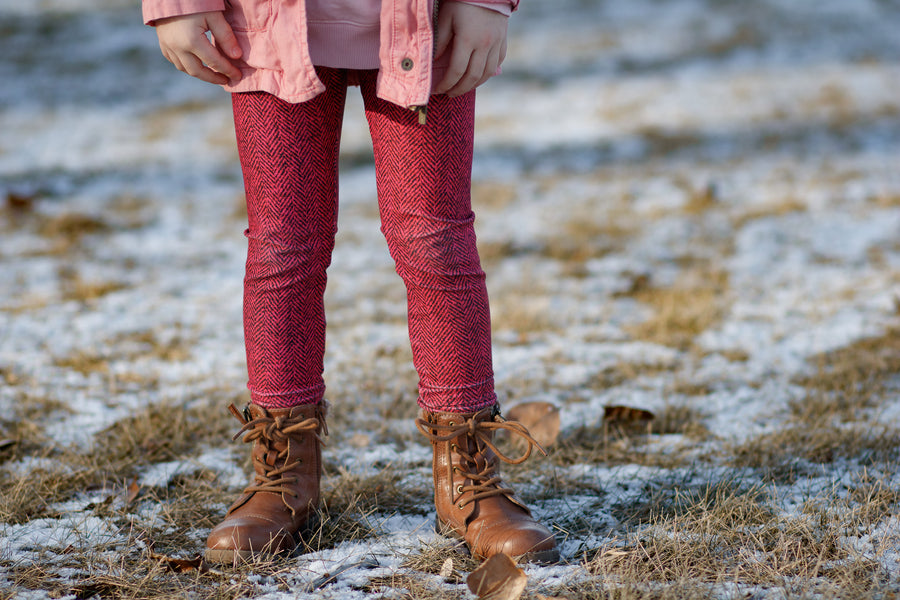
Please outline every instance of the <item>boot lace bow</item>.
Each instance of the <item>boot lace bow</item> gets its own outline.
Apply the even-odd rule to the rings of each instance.
[[[295,509],[284,500],[284,493],[297,498],[298,492],[289,485],[297,482],[297,478],[286,474],[302,462],[298,458],[289,462],[290,438],[304,434],[312,434],[320,444],[325,445],[319,434],[320,425],[324,429],[324,422],[316,418],[306,418],[274,417],[269,415],[253,418],[248,411],[240,412],[232,405],[228,408],[242,424],[241,429],[232,437],[233,441],[243,435],[243,442],[248,443],[259,441],[265,450],[263,457],[269,456],[271,452],[276,452],[275,460],[270,464],[263,458],[255,455],[254,459],[260,466],[262,472],[257,471],[254,484],[246,487],[243,493],[264,492],[281,493],[284,503],[293,513]],[[275,446],[279,444],[284,446],[279,452]]]
[[[474,483],[470,485],[461,485],[455,491],[461,495],[471,491],[473,494],[460,503],[460,509],[471,502],[484,498],[499,495],[513,496],[514,492],[511,488],[501,487],[502,479],[497,472],[497,462],[485,458],[484,447],[489,448],[496,457],[509,464],[521,464],[531,456],[532,450],[536,447],[545,457],[547,453],[533,437],[525,426],[515,421],[506,421],[494,408],[488,408],[473,415],[461,423],[450,422],[446,424],[433,423],[421,418],[416,418],[416,424],[421,433],[434,442],[451,442],[451,450],[460,456],[467,468],[464,470],[456,466],[451,467],[454,472],[462,474]],[[505,430],[524,439],[528,444],[521,456],[513,458],[500,451],[492,440],[493,433],[499,430]],[[475,444],[475,451],[472,455],[454,441],[462,436],[472,439]],[[490,416],[485,415],[487,411],[492,411]]]

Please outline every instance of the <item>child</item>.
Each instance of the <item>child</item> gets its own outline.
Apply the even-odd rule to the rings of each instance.
[[[323,295],[336,231],[338,147],[347,85],[360,86],[373,143],[382,231],[407,290],[409,333],[420,384],[418,429],[432,442],[437,531],[463,539],[476,559],[501,553],[543,563],[559,560],[554,538],[500,480],[498,460],[516,464],[528,458],[534,441],[523,426],[500,418],[493,386],[488,299],[475,242],[470,197],[475,88],[497,72],[506,52],[506,22],[517,0],[143,0],[145,22],[156,27],[163,55],[183,72],[231,90],[238,147],[246,191],[249,223],[244,302],[244,323],[251,401],[242,413],[230,406],[251,449],[255,477],[207,539],[207,560],[226,563],[293,551],[318,506],[321,471],[320,435],[326,434],[323,373],[325,325]],[[492,443],[493,431],[506,429],[529,440],[528,452],[515,460],[503,455]]]

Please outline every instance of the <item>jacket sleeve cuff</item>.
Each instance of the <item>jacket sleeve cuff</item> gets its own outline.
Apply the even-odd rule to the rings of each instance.
[[[203,12],[220,11],[225,11],[224,0],[142,0],[143,19],[145,24],[154,26],[156,21],[165,18]]]
[[[509,17],[517,8],[520,0],[451,0],[493,10]]]

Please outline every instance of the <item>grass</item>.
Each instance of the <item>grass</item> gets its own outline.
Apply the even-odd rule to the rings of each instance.
[[[723,387],[713,374],[696,375],[699,364],[711,355],[698,344],[698,336],[726,322],[733,294],[728,275],[713,259],[684,256],[675,259],[677,277],[664,285],[652,270],[634,276],[631,287],[606,298],[632,300],[649,309],[649,319],[621,323],[624,338],[672,348],[672,358],[632,357],[606,367],[565,395],[574,402],[604,394],[623,399],[633,390],[655,390],[664,400],[651,421],[633,425],[589,421],[563,431],[547,459],[501,468],[505,478],[571,546],[565,578],[530,583],[525,599],[560,596],[569,600],[721,598],[773,593],[789,598],[886,598],[900,590],[900,581],[885,565],[891,542],[879,533],[900,509],[896,483],[900,432],[878,420],[895,393],[900,362],[900,330],[893,329],[811,358],[808,371],[787,381],[805,392],[785,406],[784,421],[738,441],[723,439],[709,426],[706,399]],[[87,447],[61,446],[45,435],[46,422],[66,418],[67,401],[33,392],[34,378],[14,366],[0,366],[0,380],[14,393],[16,412],[0,419],[0,432],[15,443],[0,450],[0,527],[55,523],[64,531],[67,502],[83,505],[77,514],[107,524],[113,533],[104,543],[47,546],[34,551],[35,562],[0,555],[0,568],[15,589],[111,598],[250,598],[277,591],[296,593],[309,584],[296,582],[299,559],[241,566],[224,572],[173,572],[154,555],[189,558],[202,552],[206,532],[221,519],[234,494],[217,472],[199,464],[128,499],[128,486],[154,465],[170,461],[192,461],[209,449],[229,448],[246,469],[246,447],[229,441],[237,426],[222,409],[223,398],[246,399],[243,392],[209,389],[207,397],[152,403],[98,432]],[[392,544],[385,520],[398,514],[431,523],[431,481],[421,464],[384,463],[363,474],[350,472],[326,450],[320,522],[304,540],[300,553],[326,552],[374,540]],[[337,400],[330,416],[330,448],[421,444],[420,436],[406,427],[415,416],[416,377],[407,346],[362,350],[329,388]],[[174,365],[191,357],[194,333],[142,330],[114,336],[55,359],[55,368],[122,382],[108,390],[155,390],[157,379],[124,369],[132,361],[149,358]],[[402,562],[388,574],[359,575],[353,588],[377,597],[440,599],[469,597],[462,582],[477,565],[445,539],[401,549]],[[626,217],[588,222],[586,218],[566,221],[556,245],[488,247],[488,263],[534,257],[558,265],[564,281],[581,282],[587,261],[623,251],[637,234]],[[517,331],[520,343],[539,346],[578,319],[549,311],[553,291],[525,271],[519,283],[493,298],[495,329]],[[66,296],[90,311],[96,299],[115,291],[115,283],[85,281],[80,271],[70,268],[57,271]],[[691,188],[679,215],[700,222],[709,214],[728,211],[715,188]],[[559,391],[538,375],[499,391],[514,396]],[[486,185],[477,191],[499,211],[515,205],[513,190]],[[775,205],[729,218],[735,229],[749,220],[801,210],[800,206]],[[85,222],[70,231],[62,221],[53,235],[72,242],[105,232]],[[737,367],[750,360],[748,351],[719,353]],[[455,568],[446,580],[438,575],[449,558]]]
[[[564,542],[564,564],[556,570],[532,569],[524,600],[889,599],[900,595],[896,558],[900,507],[900,428],[895,421],[900,368],[900,333],[888,291],[899,247],[891,240],[875,240],[858,260],[829,252],[826,272],[847,279],[847,289],[887,290],[869,299],[852,292],[830,299],[843,317],[883,331],[809,358],[806,370],[779,362],[766,337],[736,335],[744,346],[719,351],[716,341],[753,322],[743,297],[776,297],[766,274],[740,268],[750,233],[782,252],[779,225],[809,216],[864,218],[900,206],[898,189],[879,155],[896,120],[896,109],[857,107],[853,89],[839,82],[840,59],[817,91],[765,107],[756,87],[770,76],[753,53],[768,42],[756,22],[729,24],[732,13],[751,14],[739,2],[724,2],[719,23],[658,43],[634,59],[630,40],[643,34],[639,22],[613,23],[594,37],[609,45],[576,65],[554,65],[589,78],[602,70],[604,92],[592,104],[607,117],[601,137],[566,137],[523,152],[497,137],[476,151],[492,158],[478,167],[471,197],[483,235],[479,246],[491,294],[498,392],[505,403],[544,398],[560,404],[566,426],[547,458],[501,469],[506,480]],[[328,276],[359,289],[329,305],[328,398],[333,400],[319,520],[294,558],[215,570],[174,571],[162,557],[194,558],[238,491],[225,475],[248,464],[246,446],[230,439],[238,427],[222,405],[246,400],[240,365],[215,373],[194,344],[217,327],[239,327],[218,321],[214,271],[241,268],[224,243],[175,261],[175,270],[204,269],[205,306],[184,305],[183,324],[164,329],[119,319],[117,334],[101,334],[70,351],[57,348],[36,317],[66,301],[76,330],[120,316],[99,314],[121,289],[140,291],[151,309],[160,285],[167,291],[158,308],[183,309],[155,247],[115,266],[104,243],[145,225],[220,219],[209,227],[232,235],[247,211],[233,162],[213,176],[218,199],[203,198],[205,165],[188,176],[190,202],[122,174],[116,197],[92,201],[94,175],[34,172],[14,176],[40,192],[0,190],[0,231],[33,236],[28,250],[2,246],[12,272],[3,328],[0,391],[0,600],[36,593],[47,597],[228,599],[361,592],[372,598],[470,598],[463,581],[478,565],[446,539],[416,540],[394,527],[432,527],[431,478],[426,465],[379,452],[428,446],[412,426],[417,390],[411,352],[376,326],[405,326],[401,294],[384,298],[373,274],[356,265],[357,226],[378,227],[377,203],[352,201],[342,209],[343,245]],[[748,116],[772,114],[772,122],[731,120],[697,124],[694,110],[679,110],[662,97],[671,81],[679,97],[693,83],[718,91],[720,59],[739,88],[708,99],[710,108],[752,97]],[[81,398],[101,399],[112,408],[147,403],[98,431],[83,445],[62,444],[51,432],[86,415]],[[746,428],[715,411],[728,390],[763,389],[763,383],[792,391],[789,402],[774,394],[768,421],[758,412]],[[189,99],[139,116],[145,139],[157,143],[198,116],[204,122],[220,108]],[[602,404],[643,405],[646,399],[655,418],[630,424],[602,422]],[[493,222],[514,223],[521,208],[540,221],[541,235],[497,238]],[[331,578],[337,568],[313,561],[356,554],[383,563]],[[182,473],[140,485],[149,470],[174,460],[186,464]],[[769,323],[787,336],[808,316],[789,306],[788,320]],[[204,136],[207,147],[233,146],[232,132],[224,126]],[[342,156],[342,168],[371,164],[368,150]],[[570,407],[599,406],[598,414],[573,423]],[[41,282],[13,264],[20,256],[35,263]],[[356,473],[341,461],[347,451],[359,455],[365,466]],[[671,40],[684,47],[661,59],[650,56]],[[821,257],[798,265],[798,278],[821,267]],[[160,181],[182,165],[153,166]],[[684,77],[669,78],[672,66],[688,66]],[[530,25],[548,36],[555,22]],[[198,457],[226,460],[221,471]],[[677,7],[659,22],[681,21]],[[523,77],[523,65],[511,63],[510,75]],[[133,274],[153,270],[152,285]],[[747,64],[760,67],[751,75],[737,73]],[[79,202],[63,202],[74,186]],[[577,0],[579,11],[599,3]]]
[[[697,266],[683,272],[679,280],[670,286],[657,286],[649,282],[635,287],[625,294],[653,308],[653,315],[644,322],[629,326],[627,330],[636,339],[687,350],[692,347],[697,336],[720,323],[725,316],[729,305],[727,273],[718,269]]]

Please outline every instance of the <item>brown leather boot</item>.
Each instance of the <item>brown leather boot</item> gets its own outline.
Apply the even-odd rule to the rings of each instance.
[[[321,433],[327,434],[324,404],[269,410],[251,403],[240,413],[232,404],[229,408],[243,426],[233,439],[244,434],[243,441],[253,444],[251,451],[255,477],[228,511],[224,520],[212,530],[207,540],[206,559],[211,562],[236,564],[256,558],[270,558],[278,553],[292,552],[298,544],[296,534],[314,518],[319,501],[319,489],[321,474]]]
[[[433,448],[433,475],[435,488],[436,528],[440,533],[463,539],[475,559],[485,559],[500,552],[529,562],[552,563],[560,560],[553,533],[532,517],[528,508],[514,496],[514,491],[502,484],[497,458],[512,465],[522,463],[530,456],[533,445],[546,454],[521,423],[503,420],[496,406],[475,413],[461,414],[423,412],[423,417],[416,420],[418,429],[431,440]],[[505,429],[524,438],[529,444],[525,454],[515,459],[503,455],[492,442],[493,432],[499,429]]]

